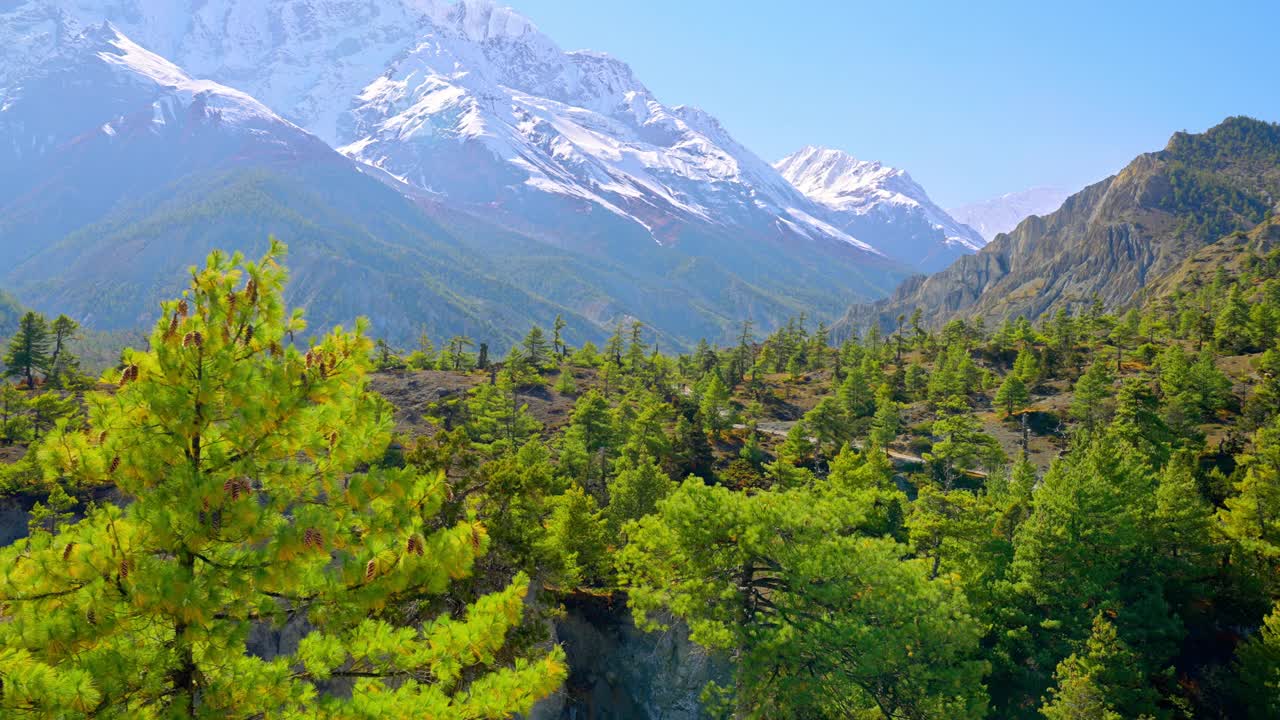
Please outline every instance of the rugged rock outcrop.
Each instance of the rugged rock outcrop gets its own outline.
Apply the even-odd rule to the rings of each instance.
[[[955,317],[981,317],[992,323],[1023,315],[1033,319],[1062,308],[1079,307],[1096,295],[1111,309],[1131,303],[1148,283],[1167,274],[1193,253],[1235,230],[1249,230],[1275,212],[1280,195],[1280,125],[1244,118],[1231,118],[1202,134],[1177,133],[1164,150],[1140,156],[1118,174],[1088,187],[1067,199],[1059,210],[1044,217],[1030,217],[974,255],[962,257],[941,273],[910,278],[885,300],[851,308],[839,325],[846,329],[877,324],[891,328],[899,314],[910,314],[919,307],[926,321],[936,327]]]
[[[565,600],[566,615],[555,624],[554,638],[564,646],[571,671],[563,691],[537,705],[529,720],[695,720],[702,716],[699,694],[710,680],[725,682],[731,673],[726,659],[709,654],[689,639],[687,629],[675,622],[666,632],[647,633],[637,628],[623,599],[580,595]]]

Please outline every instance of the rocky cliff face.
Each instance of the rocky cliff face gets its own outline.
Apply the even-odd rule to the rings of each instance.
[[[1072,308],[1090,301],[1095,293],[1112,309],[1132,302],[1148,283],[1173,271],[1186,257],[1236,229],[1250,230],[1276,210],[1280,194],[1280,125],[1233,117],[1203,134],[1176,134],[1164,150],[1140,156],[1117,175],[1090,186],[1067,199],[1057,212],[1024,220],[1013,232],[1000,235],[979,253],[961,258],[941,273],[909,279],[884,301],[852,307],[840,324],[843,328],[893,325],[897,316],[921,307],[925,319],[936,327],[956,317],[981,317],[992,323],[1022,315],[1034,319],[1063,307]]]
[[[571,671],[563,691],[537,705],[529,720],[696,720],[703,716],[699,695],[709,681],[727,682],[730,672],[727,660],[707,653],[689,639],[687,629],[675,623],[667,632],[647,633],[637,628],[623,600],[577,595],[565,600],[566,614],[554,627],[554,638],[564,646]]]

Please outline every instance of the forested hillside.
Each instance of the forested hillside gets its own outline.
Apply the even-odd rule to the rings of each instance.
[[[643,323],[619,327],[604,344],[573,343],[565,319],[534,328],[502,358],[468,337],[422,337],[412,349],[338,330],[300,349],[287,341],[301,323],[284,309],[279,247],[257,264],[215,255],[181,297],[165,303],[146,350],[129,350],[94,386],[56,346],[75,326],[30,315],[8,347],[2,411],[3,488],[26,525],[0,558],[2,708],[62,717],[161,717],[172,712],[361,717],[396,714],[502,718],[543,698],[534,716],[572,718],[629,709],[636,717],[955,718],[1275,718],[1280,711],[1280,345],[1280,254],[1270,225],[1205,248],[1140,305],[1110,314],[1101,298],[1037,322],[958,320],[932,329],[921,310],[832,346],[828,331],[799,318],[766,335],[743,323],[735,344],[664,355]],[[625,604],[640,628],[704,648],[712,663],[646,669],[587,651],[582,632],[609,613],[583,609]]]
[[[1120,309],[1136,301],[1144,287],[1174,270],[1184,259],[1231,232],[1250,229],[1276,212],[1280,189],[1280,125],[1235,116],[1201,134],[1177,133],[1162,151],[1141,155],[1120,172],[1069,197],[1059,210],[1044,217],[1030,217],[1009,234],[1002,234],[975,255],[963,257],[941,273],[909,279],[888,299],[852,308],[841,323],[841,327],[891,326],[898,315],[921,307],[930,326],[937,328],[950,319],[980,316],[992,323],[1023,316],[1033,319],[1048,317],[1061,308],[1077,312],[1097,295],[1110,310]]]

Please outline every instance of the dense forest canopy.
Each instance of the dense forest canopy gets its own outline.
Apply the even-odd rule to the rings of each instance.
[[[934,332],[918,312],[833,345],[828,330],[799,317],[762,338],[743,322],[736,344],[667,356],[641,323],[619,326],[606,343],[573,345],[564,319],[533,329],[502,358],[472,337],[422,338],[409,350],[340,328],[300,348],[289,340],[305,323],[283,307],[280,246],[254,264],[216,252],[156,323],[147,351],[129,350],[96,383],[85,377],[65,341],[79,331],[69,319],[25,314],[8,346],[0,409],[0,488],[34,503],[25,537],[1,551],[0,706],[20,717],[383,717],[507,717],[568,683],[561,698],[578,692],[553,634],[564,603],[596,596],[626,602],[640,629],[678,631],[730,669],[704,679],[700,711],[714,716],[822,718],[1270,718],[1280,713],[1280,258],[1258,234],[1228,238],[1232,261],[1188,266],[1178,282],[1117,315],[1095,300],[1035,322],[953,321]],[[295,649],[268,657],[250,638],[291,624],[305,628]]]

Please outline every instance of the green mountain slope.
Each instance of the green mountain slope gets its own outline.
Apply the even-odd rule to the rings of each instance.
[[[0,338],[6,337],[13,332],[17,327],[23,311],[21,306],[13,296],[3,290],[0,290]]]
[[[1140,156],[1119,173],[1072,195],[1055,214],[1025,219],[1012,233],[1001,235],[976,255],[963,257],[941,273],[909,279],[884,301],[851,307],[841,326],[892,325],[898,315],[922,308],[924,318],[935,327],[954,317],[981,317],[993,322],[1022,315],[1033,319],[1062,308],[1078,307],[1097,295],[1110,308],[1131,304],[1147,284],[1173,271],[1185,258],[1234,230],[1250,230],[1274,212],[1280,199],[1280,125],[1237,116],[1201,134],[1176,133],[1164,150]]]

